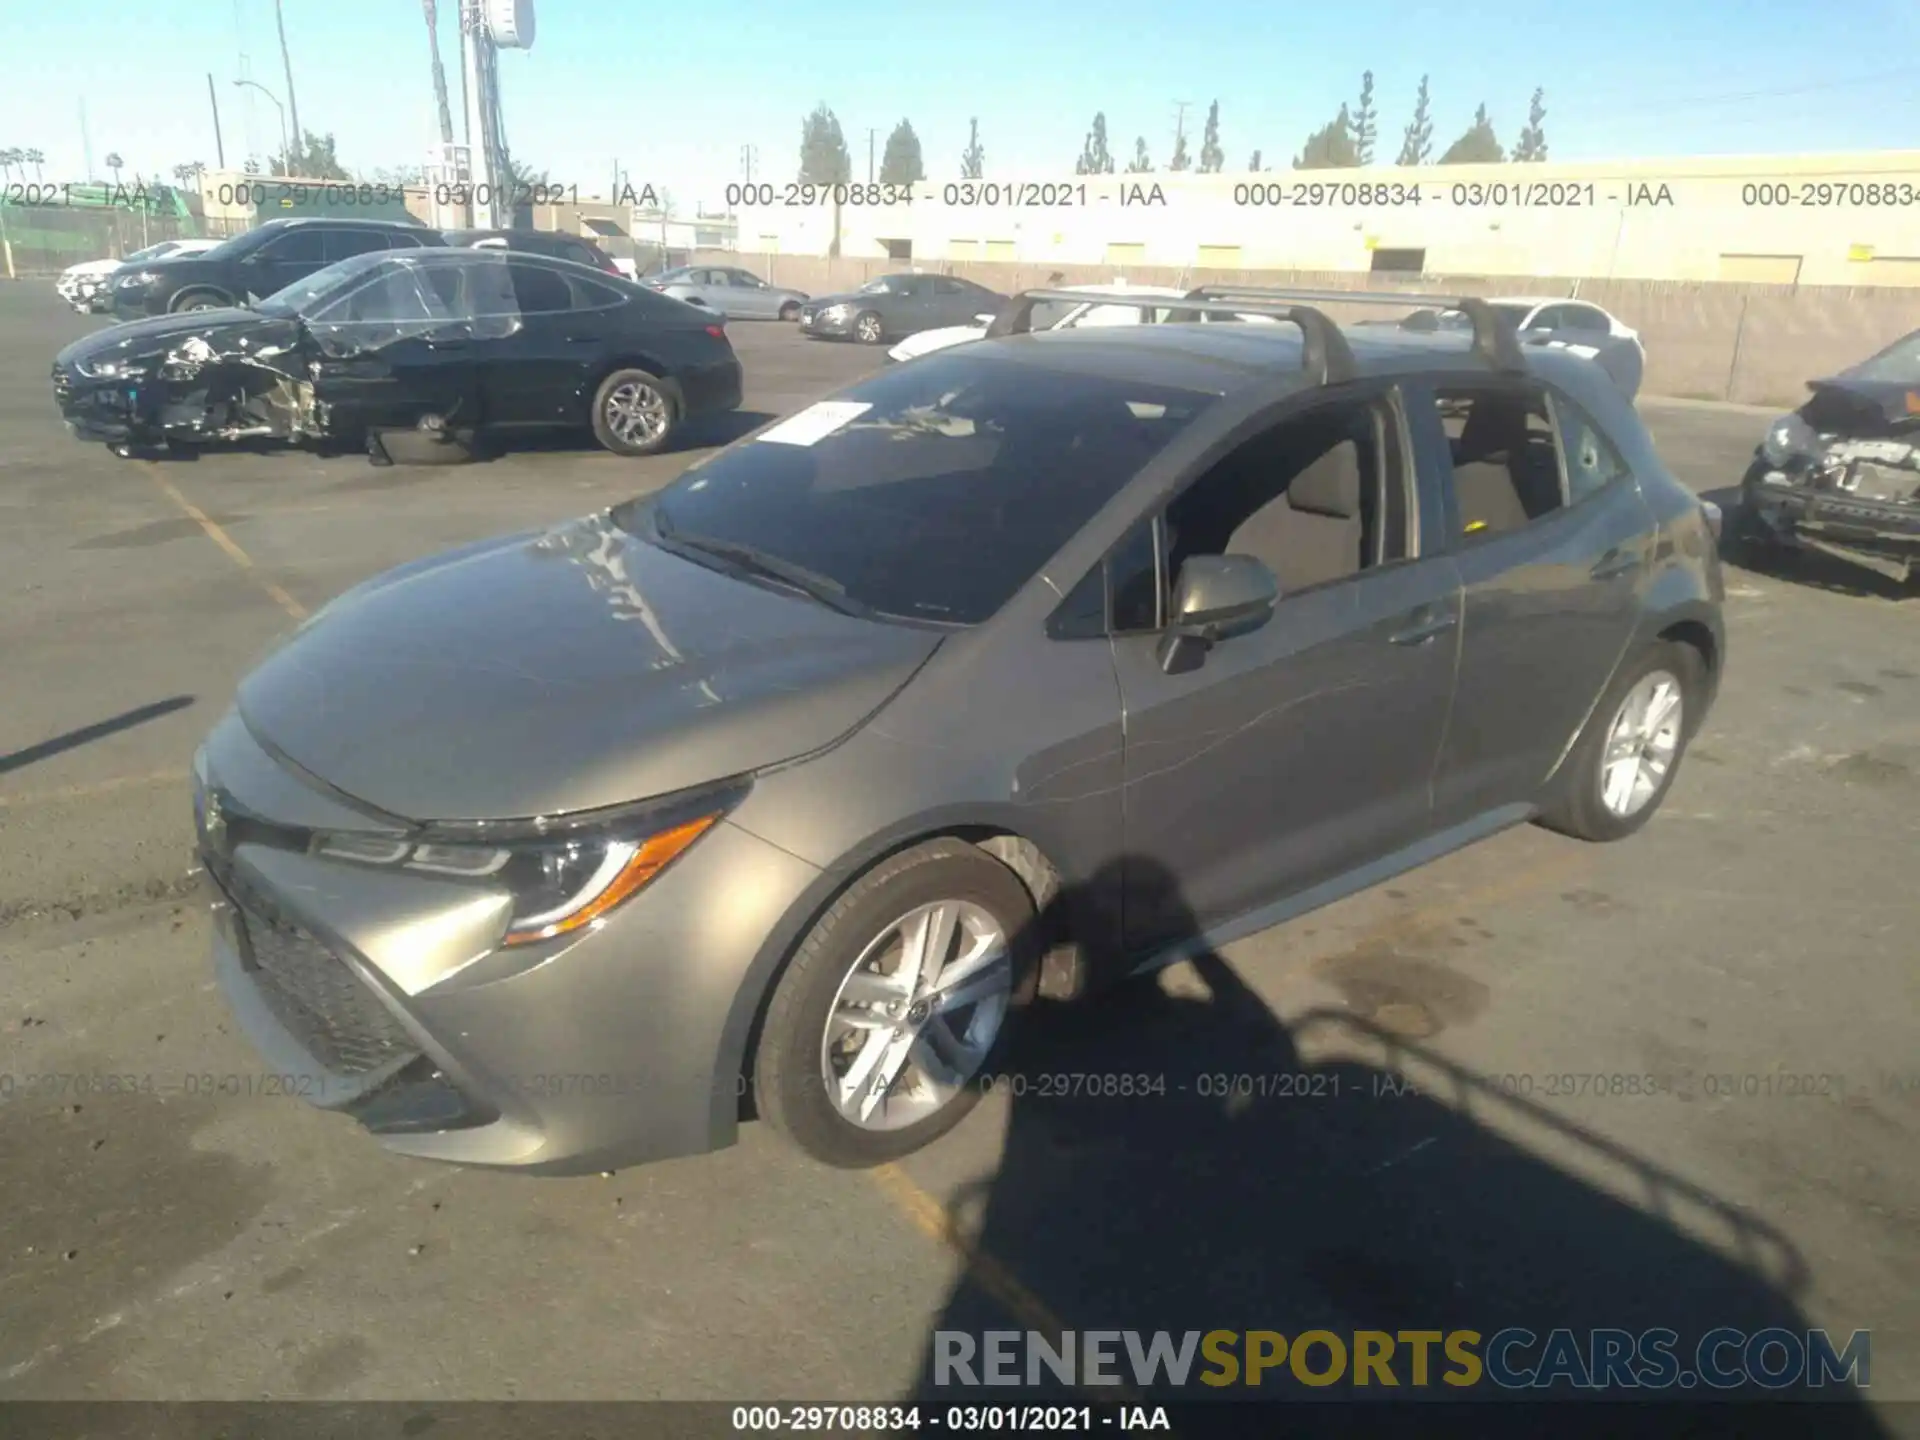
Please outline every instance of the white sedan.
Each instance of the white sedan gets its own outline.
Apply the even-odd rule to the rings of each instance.
[[[1600,307],[1565,297],[1512,296],[1488,298],[1491,308],[1512,320],[1523,344],[1558,349],[1598,362],[1630,398],[1635,397],[1644,370],[1645,348],[1637,332]],[[1468,328],[1471,322],[1457,311],[1428,310],[1417,311],[1397,323],[1407,329]]]
[[[1121,326],[1142,324],[1146,316],[1140,306],[1129,304],[1099,304],[1098,296],[1117,294],[1163,296],[1171,300],[1183,299],[1191,292],[1175,287],[1132,285],[1118,281],[1110,284],[1057,287],[1067,293],[1088,295],[1089,300],[1079,303],[1048,301],[1034,305],[1031,324],[1033,330],[1095,326]],[[974,324],[927,330],[908,337],[888,351],[889,360],[902,361],[983,337],[994,317],[980,314]],[[1273,316],[1253,315],[1205,315],[1203,321],[1234,321],[1269,324],[1279,323]],[[1154,322],[1164,321],[1177,306],[1155,311]]]
[[[222,242],[216,238],[185,238],[166,240],[137,251],[123,259],[108,258],[84,262],[67,268],[56,280],[56,292],[79,312],[88,313],[96,298],[105,300],[111,276],[125,264],[204,252]]]

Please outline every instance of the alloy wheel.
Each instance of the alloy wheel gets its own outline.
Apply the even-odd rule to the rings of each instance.
[[[882,337],[882,327],[878,317],[869,315],[861,317],[857,324],[857,336],[863,343],[872,344],[878,343]]]
[[[1624,698],[1608,730],[1608,739],[1601,758],[1601,798],[1608,811],[1621,820],[1638,814],[1660,790],[1669,775],[1678,752],[1684,715],[1682,682],[1669,671],[1657,668],[1643,677]]]
[[[651,443],[664,434],[669,422],[670,410],[665,396],[655,388],[640,381],[626,381],[610,392],[605,400],[605,416],[609,430],[622,442],[631,445]]]
[[[863,950],[841,984],[830,1009],[821,1047],[821,1076],[840,1116],[865,1131],[897,1130],[938,1112],[978,1074],[1006,1020],[1013,982],[1012,956],[1003,928],[985,908],[967,901],[943,900],[920,906],[884,928]]]

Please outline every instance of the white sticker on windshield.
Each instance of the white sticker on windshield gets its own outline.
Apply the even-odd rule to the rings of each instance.
[[[812,405],[761,434],[758,441],[803,446],[811,446],[848,425],[873,407],[867,402],[825,401]]]

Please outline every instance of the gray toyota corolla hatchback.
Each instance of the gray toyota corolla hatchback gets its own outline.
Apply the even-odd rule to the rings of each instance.
[[[195,762],[199,844],[216,896],[216,970],[245,1030],[290,1087],[409,1155],[546,1173],[593,1169],[719,1148],[753,1112],[828,1164],[872,1165],[925,1146],[974,1104],[1035,995],[1074,996],[1269,925],[1529,818],[1595,841],[1628,835],[1658,807],[1717,688],[1724,652],[1715,514],[1669,475],[1629,405],[1589,362],[1521,348],[1482,304],[1471,336],[1340,329],[1296,293],[1193,296],[1194,314],[1267,310],[1291,325],[1164,324],[1024,334],[1038,291],[1016,298],[986,339],[889,369],[695,464],[662,492],[551,530],[475,545],[374,578],[332,602],[248,677]]]

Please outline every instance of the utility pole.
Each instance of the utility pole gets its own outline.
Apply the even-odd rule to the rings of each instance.
[[[875,175],[874,157],[875,151],[875,138],[877,131],[873,128],[869,128],[869,184],[874,183]]]
[[[217,98],[217,94],[212,73],[208,71],[207,80],[216,140],[216,151],[219,170],[225,170],[224,147]]]
[[[745,181],[750,184],[752,180],[754,167],[757,156],[757,147],[750,144],[741,146],[741,154]]]
[[[291,115],[292,135],[292,145],[300,148],[300,153],[304,156],[304,136],[299,124],[297,106],[294,94],[294,83],[284,21],[283,0],[275,0],[276,20],[288,94],[288,109]]]
[[[86,107],[83,97],[79,102],[79,121],[87,182],[91,183],[94,178],[94,169]]]

